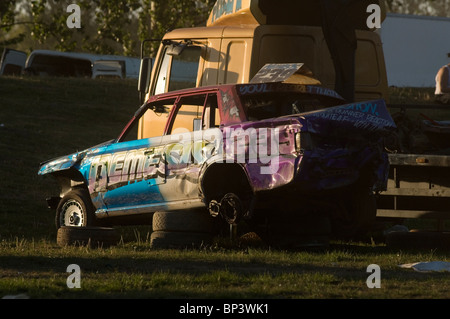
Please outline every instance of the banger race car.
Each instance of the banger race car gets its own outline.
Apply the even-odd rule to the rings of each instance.
[[[56,226],[90,226],[120,218],[124,220],[161,211],[184,212],[196,211],[225,225],[244,223],[251,226],[261,237],[268,240],[277,238],[294,242],[302,236],[330,233],[349,236],[365,231],[376,216],[375,194],[386,189],[389,163],[384,151],[383,138],[396,128],[383,99],[348,104],[334,91],[321,86],[272,82],[265,83],[229,84],[180,90],[152,96],[140,107],[116,139],[80,152],[42,163],[38,175],[54,175],[61,184],[61,195],[48,199],[49,206],[56,210]],[[182,220],[182,225],[189,224],[190,220]],[[214,232],[212,228],[203,232]]]

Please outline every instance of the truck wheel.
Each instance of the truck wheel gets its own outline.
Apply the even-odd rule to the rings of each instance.
[[[207,233],[183,232],[154,231],[151,235],[151,248],[159,249],[182,248],[198,248],[205,244],[211,243],[212,239],[212,235]]]
[[[167,231],[178,232],[209,233],[213,233],[213,217],[211,217],[206,209],[202,209],[194,210],[193,210],[164,212],[164,211],[154,213],[152,225],[153,231]]]
[[[67,226],[62,226],[58,229],[57,236],[57,244],[62,247],[67,246],[88,246],[94,248],[99,248],[103,247],[105,248],[110,246],[115,245],[120,241],[120,237],[114,228],[102,227],[89,227]]]
[[[87,191],[83,189],[74,189],[64,196],[58,205],[56,212],[56,216],[55,221],[57,229],[63,226],[84,227],[90,226],[94,226],[94,208],[89,195]]]

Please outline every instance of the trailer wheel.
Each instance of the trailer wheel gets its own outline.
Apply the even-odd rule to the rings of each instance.
[[[57,230],[58,229],[63,226],[84,227],[90,226],[94,226],[94,222],[95,218],[94,213],[94,208],[89,195],[87,191],[83,189],[74,189],[64,196],[57,206],[55,222]]]
[[[114,228],[102,227],[88,227],[66,226],[62,226],[58,229],[57,236],[57,244],[62,247],[67,246],[88,246],[92,248],[104,248],[109,247],[118,243],[120,239],[120,237]]]

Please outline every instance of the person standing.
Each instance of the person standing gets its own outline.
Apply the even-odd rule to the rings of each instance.
[[[436,83],[435,98],[436,102],[443,104],[446,104],[450,105],[450,62],[449,64],[442,66],[437,73],[435,79]]]
[[[330,51],[335,69],[335,90],[345,99],[349,102],[354,102],[355,68],[355,56],[357,44],[355,29],[356,29],[355,20],[350,14],[350,6],[355,3],[355,0],[321,0],[322,26],[326,42]]]

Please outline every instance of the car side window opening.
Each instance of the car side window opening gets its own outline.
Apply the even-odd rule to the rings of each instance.
[[[170,113],[174,105],[176,99],[174,98],[168,99],[154,102],[146,106],[146,109],[139,118],[135,119],[133,126],[128,129],[125,135],[121,138],[120,142],[130,141],[155,137],[162,136],[164,135],[165,127],[167,122],[169,118]]]
[[[202,117],[205,105],[206,94],[200,94],[202,95],[197,95],[182,97],[177,104],[177,109],[173,119],[169,126],[167,134],[173,134],[190,132],[194,132],[194,120],[200,120]]]
[[[202,130],[219,127],[221,122],[220,119],[220,115],[218,107],[217,98],[217,94],[213,93],[215,94],[208,94],[206,101],[204,110],[202,118]]]
[[[194,121],[198,121],[198,125],[197,129],[205,129],[219,127],[221,122],[218,108],[217,93],[204,94],[181,97],[175,105],[176,97],[172,98],[153,102],[147,105],[141,116],[135,120],[133,124],[119,142],[122,142],[149,138],[163,136],[173,108],[177,108],[172,120],[168,127],[167,134],[174,134],[179,133],[192,132],[196,129]]]

